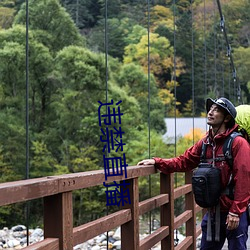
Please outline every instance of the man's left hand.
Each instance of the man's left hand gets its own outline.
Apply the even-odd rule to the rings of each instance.
[[[228,231],[229,230],[233,230],[235,229],[239,226],[239,222],[240,220],[239,216],[234,216],[230,214],[229,215],[228,213],[226,222],[227,226]]]

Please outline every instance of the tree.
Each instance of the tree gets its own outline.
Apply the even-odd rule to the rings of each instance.
[[[58,51],[66,46],[73,45],[84,45],[84,41],[73,21],[69,15],[63,7],[59,4],[58,0],[42,0],[38,2],[34,0],[30,0],[29,3],[29,18],[30,22],[29,26],[30,30],[35,31],[36,39],[47,47],[54,52]],[[14,25],[19,24],[26,25],[26,8],[24,3],[16,16],[14,21]]]
[[[0,4],[0,30],[1,28],[6,29],[10,27],[11,27],[14,17],[15,10],[13,8],[3,7]]]
[[[86,31],[91,28],[97,24],[99,19],[100,19],[100,10],[101,6],[98,0],[87,0],[83,1],[75,0],[60,0],[61,4],[65,7],[70,14],[75,23],[78,28],[84,30],[84,32],[88,32]]]
[[[249,84],[250,86],[250,79],[249,66],[249,61],[248,59],[250,55],[250,48],[246,48],[240,47],[236,49],[234,54],[235,56],[235,62],[238,74],[240,76],[240,80],[238,77],[238,80],[237,84],[240,84],[246,96],[245,96],[243,101],[247,103],[250,101],[249,95],[250,91]]]
[[[148,76],[143,72],[142,68],[138,65],[132,63],[130,64],[126,64],[122,66],[117,77],[117,83],[125,89],[128,93],[130,95],[136,98],[140,106],[140,111],[142,115],[142,119],[141,124],[147,123],[149,115],[149,107],[150,109],[150,121],[151,125],[155,130],[163,132],[165,128],[164,119],[164,105],[158,95],[158,90],[156,86],[156,82],[154,76],[150,74],[150,79],[148,79]],[[150,108],[149,105],[149,99],[150,101]]]

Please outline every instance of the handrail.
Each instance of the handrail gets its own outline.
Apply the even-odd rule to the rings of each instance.
[[[174,189],[174,183],[173,174],[167,175],[160,173],[160,194],[143,201],[139,202],[139,189],[138,178],[142,176],[147,176],[157,173],[156,169],[152,166],[132,166],[127,168],[127,179],[123,176],[115,176],[109,177],[108,182],[105,179],[105,175],[103,170],[99,170],[70,174],[23,180],[5,183],[0,184],[0,206],[22,202],[40,198],[44,198],[44,240],[26,247],[22,249],[28,250],[33,249],[42,250],[42,249],[51,250],[72,250],[75,245],[82,243],[100,234],[121,226],[121,241],[122,249],[139,250],[146,250],[152,247],[157,243],[161,241],[161,249],[196,249],[196,238],[201,232],[200,227],[196,227],[196,214],[201,210],[194,202],[190,180],[190,174],[186,173],[186,184],[178,188]],[[110,182],[123,180],[130,184],[129,189],[131,204],[126,204],[121,210],[98,219],[73,228],[73,212],[72,191],[87,188]],[[139,216],[150,211],[160,206],[161,220],[161,225],[157,230],[142,240],[139,239]],[[184,224],[186,224],[186,238],[176,247],[174,247],[174,230]],[[186,210],[174,219],[174,200],[181,196],[185,196],[185,202]]]

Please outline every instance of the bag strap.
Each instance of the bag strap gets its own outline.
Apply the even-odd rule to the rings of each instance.
[[[223,153],[225,157],[225,159],[227,162],[231,170],[232,170],[233,166],[233,162],[232,149],[232,143],[234,139],[238,136],[242,136],[242,134],[238,132],[234,132],[232,133],[227,137],[225,142],[223,146]]]
[[[206,158],[207,144],[203,142],[202,145],[202,150],[200,158],[200,162],[205,162]]]

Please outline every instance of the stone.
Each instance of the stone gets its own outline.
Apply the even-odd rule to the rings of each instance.
[[[100,246],[96,245],[97,246],[94,246],[90,249],[93,250],[100,250],[101,249]]]
[[[116,241],[113,245],[114,248],[115,246],[115,249],[120,250],[121,248],[121,241],[119,240],[120,241]]]
[[[121,239],[121,229],[122,228],[118,227],[115,232],[113,236],[114,239],[119,240]]]
[[[26,228],[24,225],[18,225],[13,227],[10,229],[14,232],[20,231],[19,232],[27,229]]]

